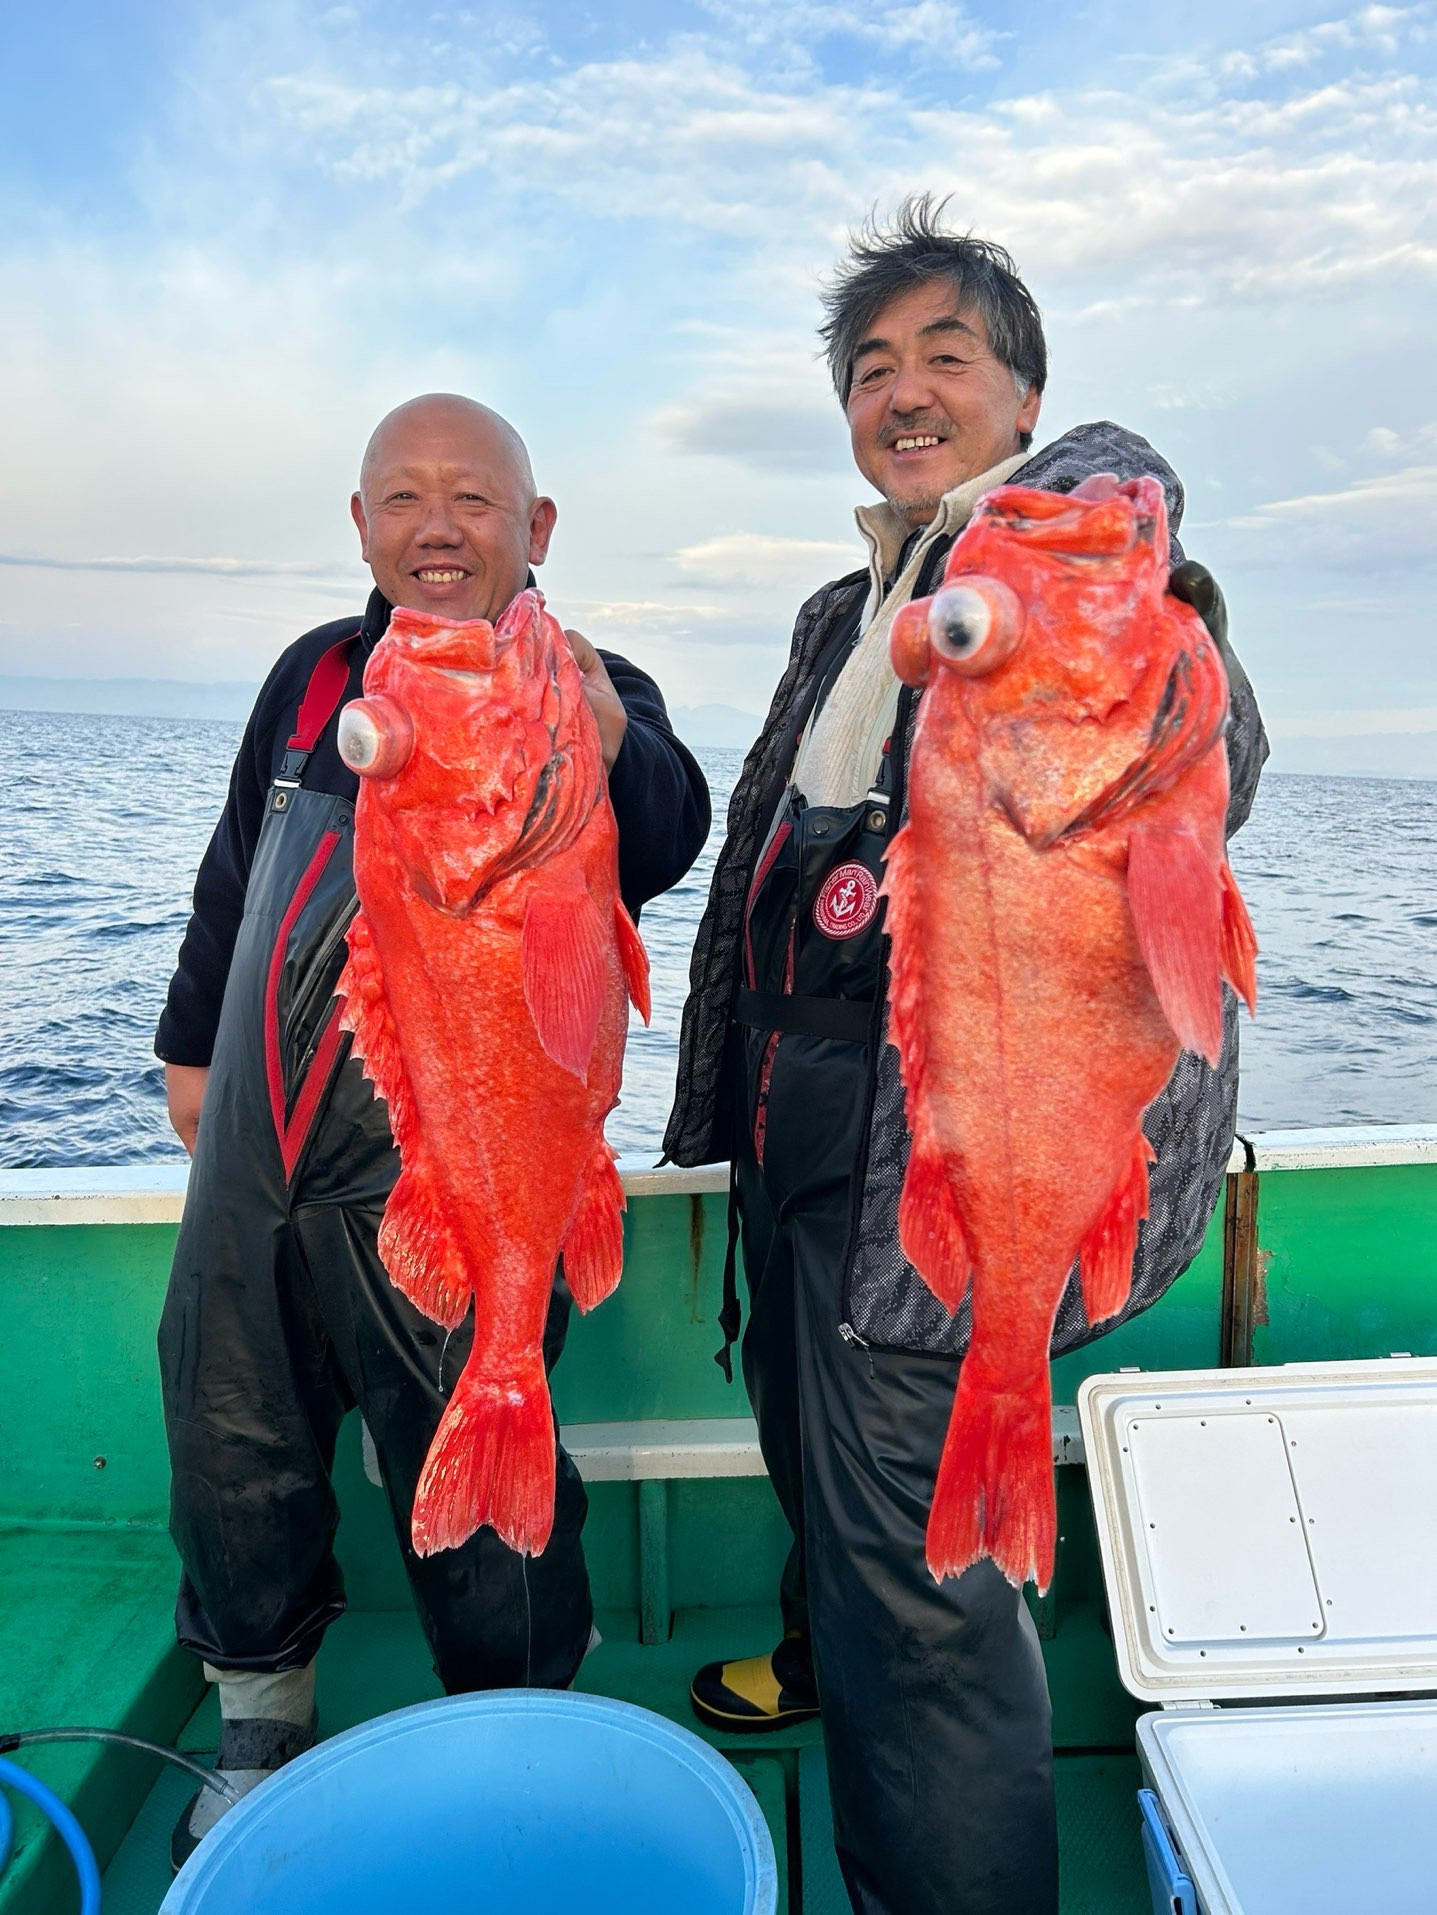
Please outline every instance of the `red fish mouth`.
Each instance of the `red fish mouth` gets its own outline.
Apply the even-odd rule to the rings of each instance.
[[[492,674],[512,635],[500,636],[489,620],[452,621],[408,608],[395,608],[386,637],[417,663],[463,675]]]
[[[1156,487],[1156,480],[1140,479],[1121,484],[1109,475],[1098,475],[1066,495],[1017,486],[997,488],[981,501],[974,514],[992,520],[1021,539],[1025,545],[1075,560],[1121,557],[1153,539],[1156,517],[1147,489]]]

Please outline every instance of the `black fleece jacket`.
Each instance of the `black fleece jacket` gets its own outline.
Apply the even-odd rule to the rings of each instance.
[[[270,785],[281,767],[298,708],[315,665],[324,652],[357,628],[353,616],[321,626],[301,637],[282,654],[257,697],[232,771],[227,800],[197,875],[191,917],[156,1035],[155,1052],[165,1062],[204,1067],[211,1059],[228,970],[243,913],[246,888]],[[710,799],[702,771],[672,730],[660,689],[649,676],[617,654],[599,653],[628,715],[628,727],[608,781],[619,830],[619,889],[635,919],[642,904],[673,886],[689,869],[705,842],[710,822]],[[354,800],[359,780],[338,755],[335,718],[330,720],[304,770],[304,786]],[[341,705],[361,695],[364,666],[389,622],[391,606],[375,589],[364,614]]]

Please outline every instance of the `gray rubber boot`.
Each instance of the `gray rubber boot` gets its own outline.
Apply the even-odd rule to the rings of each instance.
[[[313,1662],[304,1668],[279,1673],[220,1670],[204,1664],[206,1678],[217,1685],[221,1711],[221,1730],[215,1770],[242,1798],[293,1758],[311,1748],[316,1741],[315,1671]],[[211,1788],[201,1788],[185,1805],[171,1837],[171,1862],[176,1873],[234,1803]]]

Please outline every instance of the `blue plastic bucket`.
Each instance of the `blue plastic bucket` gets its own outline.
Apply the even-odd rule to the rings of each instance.
[[[396,1910],[430,1908],[505,1915],[773,1915],[778,1897],[773,1841],[755,1799],[733,1768],[693,1734],[635,1705],[561,1692],[514,1690],[455,1697],[402,1710],[335,1737],[293,1762],[228,1813],[175,1879],[160,1915],[393,1915]]]

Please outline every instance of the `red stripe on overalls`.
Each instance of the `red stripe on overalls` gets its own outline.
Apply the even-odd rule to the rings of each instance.
[[[343,835],[337,831],[325,832],[292,898],[278,932],[267,976],[264,1012],[266,1078],[272,1114],[287,1182],[291,1179],[326,1086],[329,1071],[342,1039],[337,1001],[331,1006],[293,1112],[286,1121],[283,1070],[279,1037],[278,995],[288,937]],[[312,751],[337,707],[349,682],[349,652],[359,630],[329,648],[317,662],[296,716],[296,728],[288,742],[288,750]]]
[[[265,1009],[266,1072],[270,1104],[287,1180],[291,1177],[312,1122],[324,1087],[325,1076],[341,1036],[337,1022],[339,1004],[333,1004],[292,1116],[286,1122],[284,1086],[278,1022],[278,994],[288,938],[343,834],[329,830],[322,837],[282,920],[271,958],[266,986]]]

